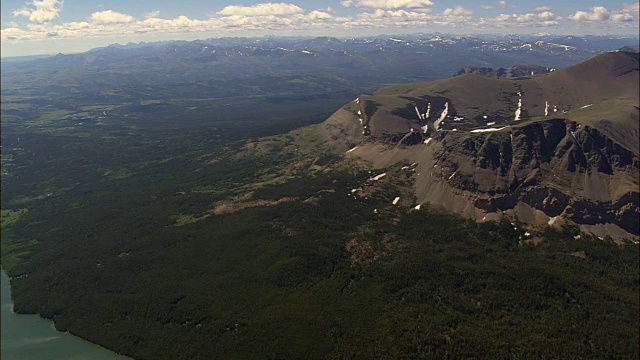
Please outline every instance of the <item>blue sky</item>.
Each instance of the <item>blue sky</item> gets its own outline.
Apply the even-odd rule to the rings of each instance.
[[[356,36],[436,31],[463,34],[486,33],[520,34],[525,33],[638,35],[638,2],[613,0],[596,2],[590,1],[561,1],[479,0],[457,1],[431,0],[336,0],[328,1],[306,0],[262,1],[257,0],[233,1],[190,0],[176,1],[124,0],[1,0],[1,26],[2,56],[11,56],[83,51],[112,43],[204,38],[226,36],[307,35]]]

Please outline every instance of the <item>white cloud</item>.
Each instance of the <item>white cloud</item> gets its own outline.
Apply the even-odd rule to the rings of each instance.
[[[537,12],[541,12],[550,11],[550,7],[546,6],[539,6],[541,7],[536,7],[535,10]]]
[[[126,26],[138,33],[155,32],[189,31],[199,29],[206,30],[212,28],[213,22],[191,19],[185,16],[178,16],[177,18],[171,19],[148,18],[144,20],[135,22]]]
[[[639,6],[639,2],[629,4],[623,4],[621,10],[611,11],[601,6],[592,7],[590,12],[582,11],[578,11],[573,15],[567,17],[570,19],[578,22],[589,23],[604,23],[613,22],[621,24],[619,25],[626,24],[625,27],[638,21],[639,16],[638,12]],[[637,24],[635,24],[636,28]]]
[[[15,16],[28,17],[31,22],[36,23],[44,23],[49,22],[59,16],[63,2],[62,0],[33,0],[31,3],[24,7],[13,11],[11,15]]]
[[[279,3],[264,3],[251,6],[237,6],[235,5],[227,6],[217,13],[220,15],[233,16],[231,15],[252,16],[281,15],[289,15],[302,13],[305,11],[298,6],[293,4]]]
[[[515,5],[509,4],[508,5],[507,1],[501,0],[499,2],[498,0],[498,5],[502,8],[511,8],[515,7]]]
[[[329,19],[333,18],[333,16],[327,12],[325,12],[316,10],[309,13],[308,16],[310,19],[315,20]]]
[[[549,11],[544,11],[537,14],[537,18],[543,21],[554,21],[560,19],[560,18],[551,12]]]
[[[144,14],[144,18],[156,18],[160,15],[160,11],[156,10],[157,11],[151,11]]]
[[[107,11],[96,12],[92,14],[90,18],[93,22],[102,24],[121,23],[131,23],[134,19],[132,16],[110,10],[105,10]]]
[[[32,32],[36,33],[39,32],[45,32],[49,30],[47,29],[51,29],[45,25],[39,24],[29,23],[31,24],[27,24],[27,28]]]
[[[619,14],[615,14],[611,15],[611,19],[614,21],[619,22],[630,22],[636,20],[636,18],[630,14],[628,13],[617,13]]]
[[[568,18],[575,21],[605,21],[610,19],[611,15],[609,11],[605,8],[601,6],[597,6],[592,8],[592,12],[590,13],[583,11],[578,11],[573,15],[569,16]]]
[[[629,4],[622,4],[622,11],[619,12],[619,14],[615,14],[612,18],[616,21],[628,21],[640,18],[640,2]]]
[[[435,17],[426,11],[409,11],[401,9],[399,10],[391,10],[377,9],[371,13],[367,12],[359,14],[354,18],[341,19],[339,26],[350,29],[357,28],[394,28],[423,27],[434,22]]]
[[[27,31],[18,28],[12,27],[13,28],[2,29],[0,32],[0,40],[28,40],[34,37],[33,36],[29,31]]]
[[[457,6],[454,8],[448,8],[443,11],[441,17],[434,17],[433,23],[440,25],[447,26],[453,26],[457,23],[467,22],[472,19],[473,11],[466,9],[461,6]]]
[[[21,8],[13,11],[12,14],[15,17],[28,17],[30,16],[32,11],[27,8]]]
[[[68,23],[64,23],[60,28],[73,31],[77,30],[81,30],[89,28],[91,25],[87,22],[70,22]]]
[[[290,31],[335,28],[343,27],[344,23],[354,20],[350,18],[338,17],[321,10],[316,10],[305,13],[300,13],[287,16],[264,15],[256,16],[235,15],[225,16],[214,16],[204,20],[191,19],[185,16],[179,16],[173,19],[165,19],[153,17],[137,20],[128,15],[109,11],[95,13],[90,22],[64,23],[60,25],[44,24],[36,24],[32,23],[27,25],[28,31],[17,28],[2,30],[2,39],[15,41],[44,39],[55,35],[59,38],[83,38],[102,37],[152,33],[156,34],[200,32],[211,31],[231,32],[236,31]]]
[[[428,17],[422,13],[413,12],[402,10],[386,10],[378,9],[373,13],[364,13],[359,15],[360,18],[369,19],[400,19],[409,20],[424,19]]]
[[[492,9],[495,7],[491,5],[481,5],[481,8],[487,10]]]
[[[480,27],[487,27],[487,26],[500,28],[519,27],[538,27],[557,26],[562,18],[548,11],[540,13],[510,14],[501,14],[492,18],[481,18],[477,25]]]
[[[380,9],[391,9],[395,10],[400,9],[426,8],[432,6],[433,2],[430,0],[345,0],[340,3],[346,7],[352,6],[373,8]]]
[[[464,17],[469,16],[473,14],[473,11],[466,9],[461,6],[457,6],[454,8],[447,8],[443,13],[443,15],[448,16],[456,16]]]

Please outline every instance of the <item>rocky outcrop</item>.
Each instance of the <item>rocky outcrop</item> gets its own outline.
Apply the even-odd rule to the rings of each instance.
[[[435,82],[385,88],[369,96],[362,96],[342,109],[323,125],[330,140],[352,150],[347,154],[369,160],[374,168],[386,168],[399,162],[416,163],[413,188],[417,204],[428,203],[479,221],[496,220],[506,216],[534,226],[574,224],[600,236],[611,235],[618,238],[639,238],[640,152],[638,141],[639,116],[638,99],[638,55],[614,52],[598,56],[574,67],[528,79],[498,80],[470,75]],[[506,117],[514,112],[516,101],[520,116]],[[590,77],[598,84],[589,87]]]
[[[611,223],[634,235],[639,235],[638,179],[639,163],[637,155],[615,143],[596,129],[565,120],[555,119],[548,121],[536,122],[496,133],[476,134],[449,132],[438,143],[441,147],[434,152],[437,159],[433,166],[445,169],[441,178],[455,191],[467,193],[467,197],[474,207],[486,213],[504,212],[514,208],[519,204],[526,204],[551,218],[559,216],[578,224]]]
[[[417,163],[413,188],[417,204],[429,204],[479,221],[496,220],[506,217],[535,226],[575,224],[600,236],[610,235],[617,238],[637,238],[640,233],[638,221],[640,217],[638,182],[639,160],[637,155],[613,142],[596,129],[565,120],[553,119],[548,121],[535,122],[493,133],[472,134],[463,132],[444,132],[431,138],[428,144],[388,146],[373,142],[360,144],[349,156],[357,156],[369,161],[377,168],[385,168],[399,162]]]

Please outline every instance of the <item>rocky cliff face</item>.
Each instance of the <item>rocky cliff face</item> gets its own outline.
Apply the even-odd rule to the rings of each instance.
[[[432,204],[480,221],[497,220],[505,216],[533,226],[575,224],[599,236],[610,235],[617,238],[637,238],[640,233],[639,180],[640,166],[638,144],[638,54],[607,53],[589,61],[609,65],[592,75],[577,70],[581,68],[594,68],[594,64],[581,64],[563,71],[519,81],[488,82],[486,86],[496,102],[478,107],[478,101],[460,96],[463,78],[468,77],[468,88],[484,86],[476,75],[462,76],[458,80],[434,86],[430,83],[384,90],[371,96],[362,96],[336,113],[322,126],[335,147],[350,151],[347,156],[357,156],[371,162],[373,168],[385,168],[399,162],[416,163],[413,188],[416,204]],[[576,82],[587,81],[590,75],[606,82],[593,91],[577,90],[582,96],[574,99],[567,89],[553,87],[561,78]],[[501,108],[508,115],[514,107],[509,88],[518,89],[519,104],[512,119],[495,117]],[[562,110],[551,108],[545,98],[562,103]],[[413,117],[405,110],[416,107]],[[585,96],[589,98],[589,104],[583,104]],[[448,127],[437,126],[439,120]]]
[[[525,206],[530,214],[522,214],[525,221],[536,224],[553,222],[562,219],[585,225],[612,224],[634,235],[639,235],[638,220],[640,213],[638,207],[638,188],[637,177],[639,169],[638,157],[614,142],[595,128],[584,126],[572,121],[554,119],[513,128],[507,131],[470,136],[463,133],[449,133],[439,141],[440,147],[434,153],[434,168],[440,168],[439,180],[446,182],[452,191],[464,194],[469,202],[483,214],[500,213]],[[549,218],[538,219],[537,212],[541,212]],[[423,194],[423,201],[428,201],[428,191]]]

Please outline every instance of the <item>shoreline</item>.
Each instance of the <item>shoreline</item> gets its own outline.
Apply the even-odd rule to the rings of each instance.
[[[105,357],[108,353],[112,354],[115,359],[122,360],[135,360],[135,359],[126,355],[117,352],[110,348],[88,340],[72,331],[59,331],[54,320],[43,317],[42,315],[37,313],[33,314],[20,313],[15,311],[15,304],[11,292],[11,282],[12,278],[7,274],[4,268],[0,268],[0,275],[3,281],[6,279],[8,287],[7,287],[9,295],[7,299],[11,301],[6,304],[12,305],[7,307],[9,312],[17,317],[23,317],[35,319],[41,322],[47,322],[49,328],[58,336],[54,339],[62,339],[68,341],[74,340],[79,341],[89,346],[97,348],[95,350],[105,352]],[[3,336],[3,348],[5,339]],[[3,306],[5,303],[3,297]],[[65,339],[64,337],[69,337],[69,339]]]

